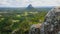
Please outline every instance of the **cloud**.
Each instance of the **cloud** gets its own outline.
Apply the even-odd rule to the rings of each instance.
[[[34,0],[36,1],[33,0],[31,4],[33,4],[35,6],[59,6],[60,4],[60,0]]]
[[[29,4],[31,4],[35,7],[40,6],[60,6],[60,0],[0,0],[0,6],[3,7],[25,7]]]
[[[23,7],[27,5],[28,4],[28,0],[0,0],[0,6],[4,7],[2,6],[9,7],[16,7],[14,6],[19,7]]]

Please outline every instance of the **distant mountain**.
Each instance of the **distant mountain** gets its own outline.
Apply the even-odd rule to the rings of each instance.
[[[48,11],[52,9],[54,7],[50,6],[52,7],[45,7],[47,6],[41,7],[33,7],[30,3],[26,8],[26,10],[35,12],[38,11],[38,12],[43,11]]]
[[[19,12],[17,13],[22,12],[26,12],[24,11],[31,12],[37,12],[44,11],[48,11],[52,9],[54,7],[35,7],[37,8],[33,7],[30,3],[27,7],[21,7],[17,8],[16,6],[16,8],[10,7],[0,7],[0,12]]]
[[[33,7],[30,3],[26,9],[30,10],[35,8]]]

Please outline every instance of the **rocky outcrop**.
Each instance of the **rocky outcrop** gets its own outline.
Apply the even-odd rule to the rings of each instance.
[[[29,34],[40,34],[40,30],[41,24],[33,24],[30,29]]]
[[[45,20],[43,24],[45,26],[41,26],[45,28],[42,30],[42,29],[41,27],[41,31],[43,31],[43,33],[46,34],[58,34],[60,31],[60,26],[59,28],[60,24],[60,7],[55,7],[57,8],[54,8],[50,11],[47,13]],[[42,33],[41,33],[41,34],[42,34]]]
[[[31,30],[32,33],[29,34],[36,34],[35,32],[37,32],[37,34],[60,34],[60,7],[55,7],[48,12],[45,18],[44,23],[42,23],[42,25],[38,25],[38,26],[41,26],[39,27],[38,31],[40,30],[40,33],[37,32],[37,31],[35,31],[35,29],[37,29],[37,27],[35,27],[36,25],[33,26],[30,30]],[[32,29],[33,29],[33,30]],[[34,30],[34,31],[33,31]]]

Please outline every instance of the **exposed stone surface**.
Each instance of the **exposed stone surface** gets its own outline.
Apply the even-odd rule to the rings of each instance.
[[[44,29],[44,32],[43,33],[46,34],[58,34],[59,30],[60,32],[60,26],[59,28],[60,24],[60,7],[55,7],[57,8],[53,8],[51,11],[50,10],[46,16],[44,23],[44,27],[43,25]],[[42,33],[41,33],[41,34],[42,34]]]
[[[49,11],[46,16],[45,19],[44,23],[41,25],[37,25],[40,26],[38,30],[39,31],[40,29],[40,33],[39,33],[36,31],[35,30],[38,28],[34,26],[36,26],[35,24],[30,30],[31,32],[28,34],[60,34],[60,7],[55,7]],[[33,30],[35,31],[33,33],[32,29]],[[35,33],[36,32],[38,33]]]
[[[40,34],[40,30],[41,24],[33,24],[30,29],[29,34]]]

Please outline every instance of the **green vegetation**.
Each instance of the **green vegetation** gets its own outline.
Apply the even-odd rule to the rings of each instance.
[[[44,20],[44,18],[47,12],[43,11],[39,12],[28,12],[16,13],[0,13],[0,34],[13,34],[11,33],[18,34],[28,34],[30,27],[32,24],[42,23]]]

